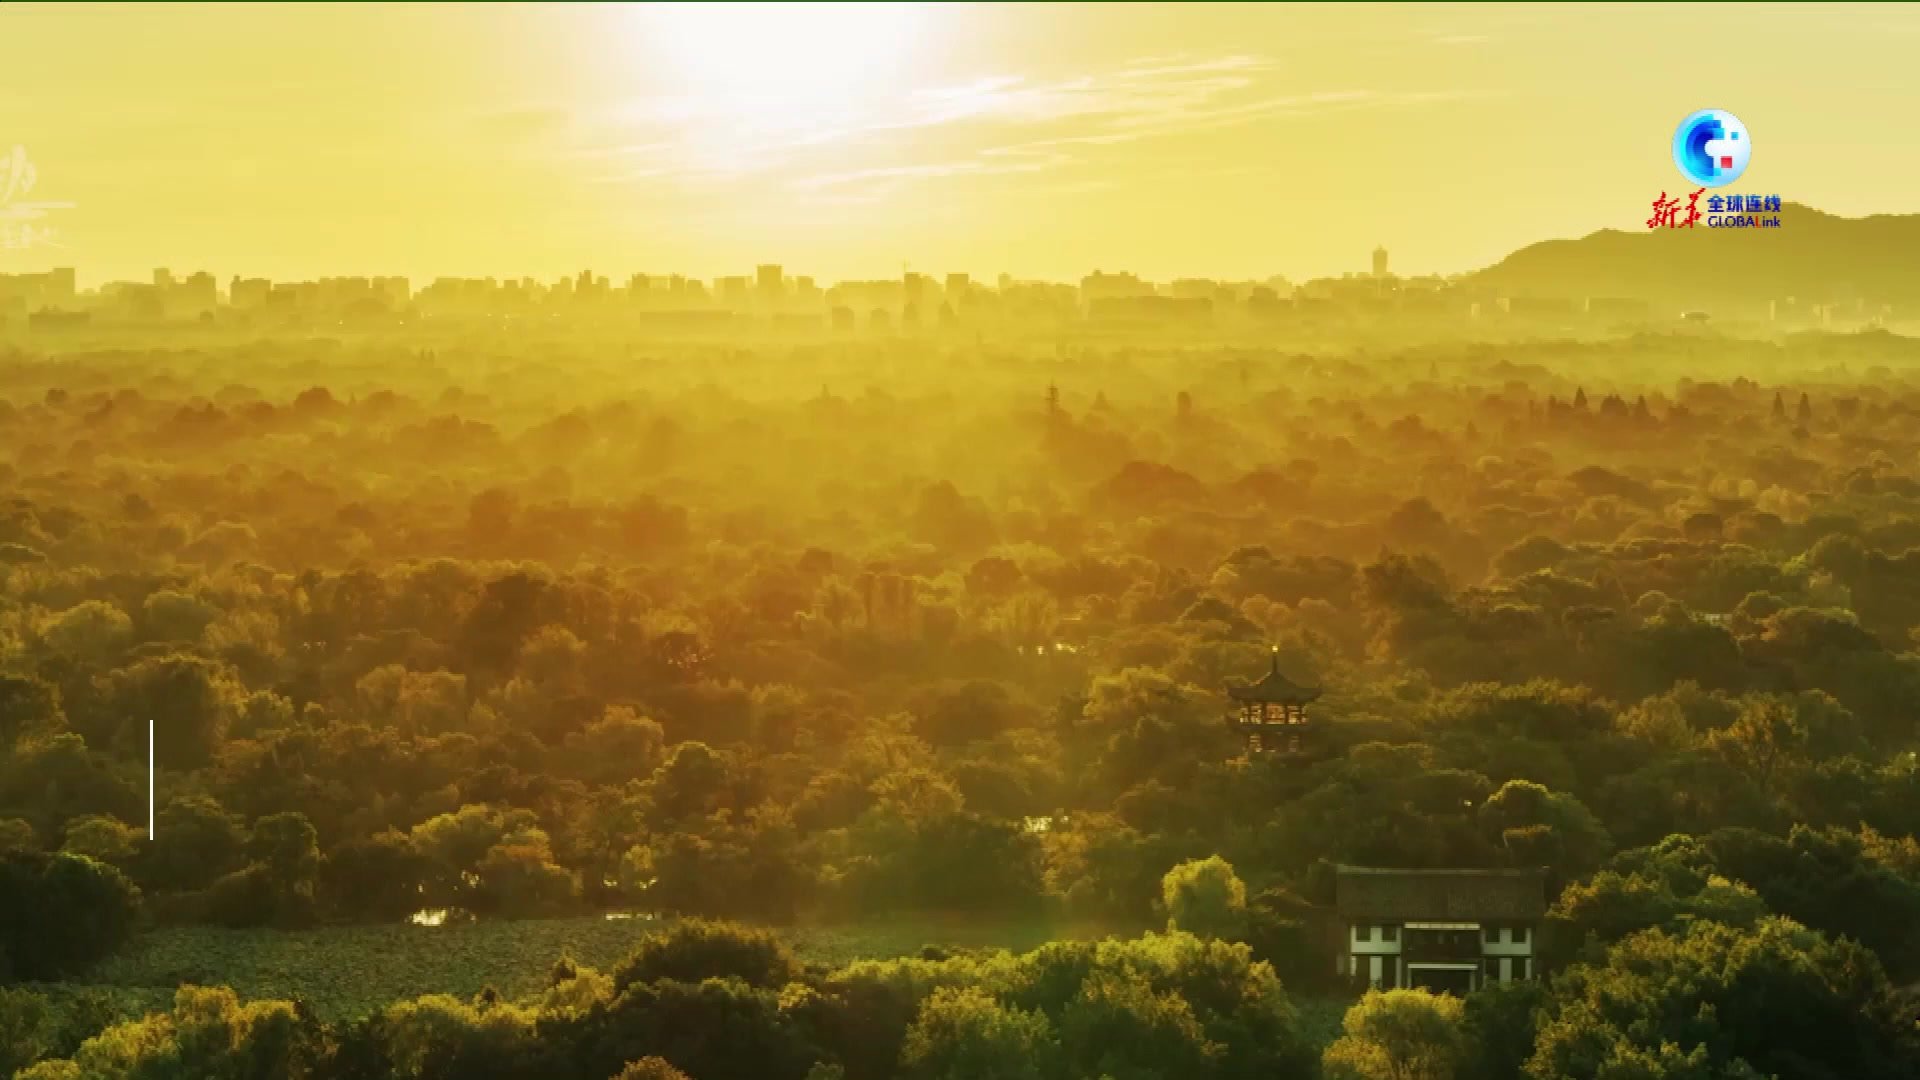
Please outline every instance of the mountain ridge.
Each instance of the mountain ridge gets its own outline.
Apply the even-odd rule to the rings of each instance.
[[[1558,238],[1530,244],[1470,276],[1469,281],[1517,296],[1618,297],[1684,304],[1733,303],[1760,307],[1773,300],[1815,304],[1852,301],[1905,307],[1920,302],[1920,213],[1841,217],[1801,203],[1785,203],[1778,215],[1782,225],[1772,228],[1669,228],[1634,230],[1607,228],[1576,238]]]

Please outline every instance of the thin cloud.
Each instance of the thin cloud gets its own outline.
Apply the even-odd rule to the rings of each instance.
[[[1467,92],[1378,93],[1365,91],[1329,91],[1303,95],[1278,97],[1207,109],[1174,110],[1151,116],[1132,113],[1113,120],[1110,129],[983,148],[970,157],[952,158],[937,162],[819,173],[794,180],[788,187],[806,192],[876,181],[887,182],[890,191],[904,181],[1015,173],[1031,173],[1063,168],[1084,160],[1070,149],[1100,147],[1242,125],[1280,116],[1302,116],[1351,109],[1417,105],[1466,98]]]
[[[786,174],[786,188],[811,198],[866,201],[906,185],[959,177],[1041,173],[1061,169],[1096,157],[1102,147],[1333,111],[1426,104],[1467,96],[1460,92],[1341,89],[1283,93],[1276,62],[1253,54],[1142,57],[1107,70],[1050,79],[995,73],[957,84],[922,88],[828,118],[784,116],[771,104],[764,116],[682,97],[630,102],[587,125],[599,132],[573,155],[607,183],[662,182],[708,185],[745,177]],[[938,153],[923,152],[933,142],[943,147]]]

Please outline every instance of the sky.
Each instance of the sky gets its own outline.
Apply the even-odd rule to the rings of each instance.
[[[1655,196],[1688,188],[1668,154],[1674,126],[1699,107],[1727,108],[1750,129],[1754,159],[1737,188],[1848,215],[1920,211],[1920,142],[1907,127],[1920,100],[1920,6],[1125,5],[34,5],[0,4],[0,197],[16,145],[32,165],[33,189],[12,199],[56,204],[37,220],[52,236],[0,251],[0,273],[77,266],[82,284],[149,277],[154,267],[290,279],[342,274],[556,277],[577,272],[739,274],[767,261],[826,280],[950,272],[1070,280],[1097,268],[1149,277],[1304,278],[1364,270],[1377,243],[1403,274],[1471,271],[1533,241],[1644,225]]]

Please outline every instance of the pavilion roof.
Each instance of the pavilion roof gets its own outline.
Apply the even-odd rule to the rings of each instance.
[[[1268,675],[1251,684],[1229,686],[1226,691],[1233,700],[1245,703],[1264,703],[1290,705],[1303,705],[1318,699],[1321,695],[1321,689],[1299,685],[1280,673],[1276,652]]]

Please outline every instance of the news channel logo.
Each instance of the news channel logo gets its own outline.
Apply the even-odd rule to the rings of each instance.
[[[1675,163],[1690,180],[1704,187],[1721,187],[1738,180],[1749,164],[1751,153],[1751,139],[1745,125],[1731,113],[1718,109],[1703,109],[1688,115],[1680,124],[1673,137],[1672,152]]]

